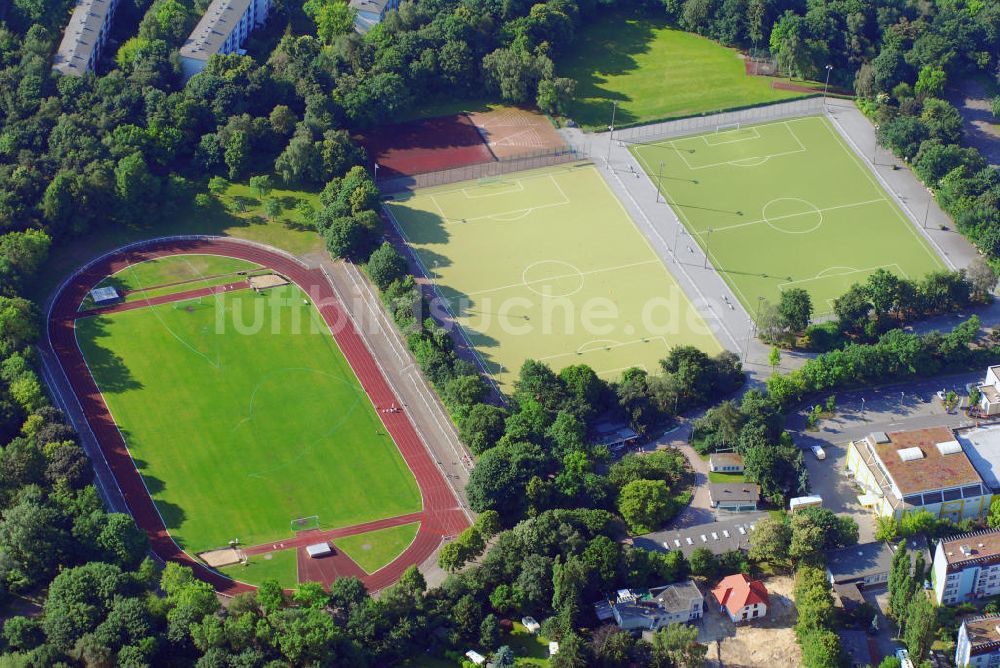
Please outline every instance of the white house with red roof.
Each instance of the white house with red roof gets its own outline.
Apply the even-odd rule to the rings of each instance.
[[[752,580],[744,574],[740,573],[724,577],[712,591],[722,610],[735,623],[761,618],[766,615],[769,602],[769,595],[763,582],[759,580]]]

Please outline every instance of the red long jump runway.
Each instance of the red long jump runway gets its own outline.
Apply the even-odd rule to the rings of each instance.
[[[423,508],[411,521],[421,521],[415,540],[397,559],[377,572],[361,577],[370,591],[377,591],[395,582],[409,565],[419,565],[433,554],[445,536],[454,535],[470,524],[405,412],[381,412],[380,408],[401,405],[320,269],[309,269],[281,253],[229,239],[156,240],[137,250],[130,250],[100,258],[74,275],[54,298],[48,324],[49,340],[137,524],[148,533],[153,552],[162,560],[171,560],[191,567],[199,578],[212,584],[219,592],[228,595],[255,590],[250,585],[232,580],[206,567],[179,548],[172,539],[133,462],[122,437],[87,366],[76,340],[74,320],[80,315],[77,310],[88,291],[102,279],[136,262],[176,254],[204,254],[221,255],[251,261],[280,273],[303,289],[312,299],[416,479],[422,496]],[[321,565],[314,570],[332,577],[351,568],[329,569]],[[207,289],[221,291],[222,285]]]

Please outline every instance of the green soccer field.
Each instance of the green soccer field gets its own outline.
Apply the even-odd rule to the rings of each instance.
[[[292,537],[291,519],[316,515],[322,528],[340,527],[417,511],[423,506],[416,482],[318,312],[298,287],[285,285],[258,296],[248,290],[77,320],[77,337],[82,351],[170,533],[185,550],[194,553],[225,545],[237,537],[244,546]]]
[[[631,366],[658,371],[658,362],[674,344],[693,344],[713,355],[722,348],[593,166],[585,164],[537,170],[480,182],[471,181],[399,196],[385,206],[478,352],[485,365],[503,389],[509,390],[525,358],[544,361],[556,369],[584,362],[604,377],[614,378]]]
[[[654,183],[659,179],[661,191],[688,230],[751,314],[756,313],[760,297],[776,304],[782,290],[803,287],[811,293],[816,316],[832,313],[834,299],[881,267],[901,276],[915,278],[946,267],[937,253],[826,118],[814,116],[760,125],[724,128],[715,132],[630,147]]]
[[[620,10],[598,21],[592,21],[581,28],[572,49],[558,62],[560,73],[577,81],[575,96],[568,106],[566,115],[588,129],[606,129],[611,120],[612,102],[617,101],[616,125],[643,123],[801,97],[804,93],[771,88],[772,78],[746,75],[743,61],[735,49],[727,48],[705,37],[671,27],[662,17]]]

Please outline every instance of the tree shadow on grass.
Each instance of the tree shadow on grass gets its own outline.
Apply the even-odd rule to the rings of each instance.
[[[143,388],[142,384],[132,376],[131,372],[120,356],[113,351],[99,343],[99,339],[110,336],[107,329],[110,323],[110,317],[98,315],[78,322],[83,327],[77,332],[86,334],[80,340],[87,364],[102,393],[117,394]]]
[[[583,125],[594,126],[610,123],[613,101],[626,102],[632,100],[629,96],[605,86],[608,76],[620,76],[639,69],[636,55],[648,52],[651,44],[656,38],[655,31],[670,26],[664,17],[637,11],[622,10],[611,14],[599,23],[595,22],[580,32],[574,51],[561,59],[560,66],[577,81],[575,100],[570,106],[570,116]],[[615,116],[616,124],[634,123],[638,119],[626,110],[619,107]]]
[[[412,244],[422,245],[431,244],[446,244],[451,236],[447,229],[445,220],[439,213],[410,209],[405,214],[405,224],[401,224],[407,241]]]

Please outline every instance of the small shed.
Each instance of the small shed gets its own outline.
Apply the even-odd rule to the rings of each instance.
[[[559,649],[559,643],[556,641],[550,641],[548,644],[548,652],[550,657],[551,657],[558,653]]]
[[[112,286],[105,286],[95,288],[90,291],[90,297],[96,306],[104,306],[117,303],[121,300],[121,296],[116,288]]]
[[[307,555],[311,558],[317,558],[333,554],[333,550],[328,542],[319,543],[306,546]]]
[[[531,616],[524,616],[521,621],[522,624],[529,633],[533,634],[537,633],[540,629],[540,624]]]
[[[790,512],[793,513],[806,507],[821,506],[823,501],[821,496],[804,496],[800,497],[790,498],[789,505]]]
[[[465,653],[465,655],[473,664],[478,665],[482,665],[486,662],[486,658],[475,650],[470,650]]]

